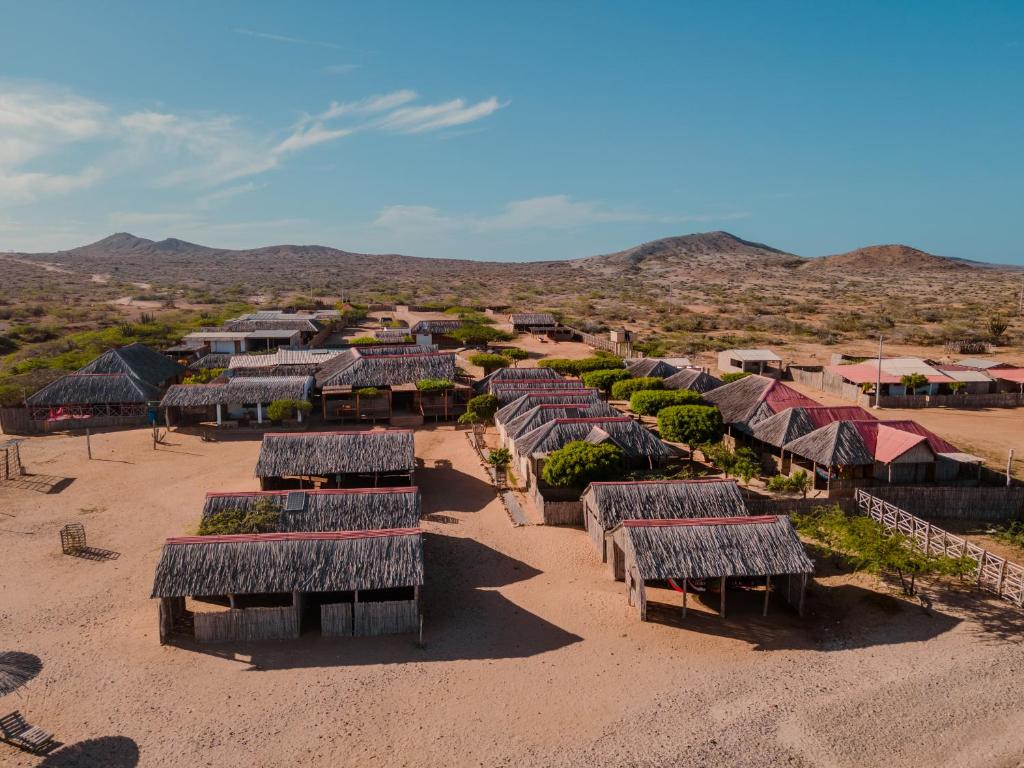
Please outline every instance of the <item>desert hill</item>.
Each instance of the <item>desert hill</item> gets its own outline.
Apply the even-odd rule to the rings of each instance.
[[[966,260],[934,255],[906,245],[898,244],[885,244],[868,246],[844,253],[822,257],[808,261],[802,268],[809,270],[841,271],[851,274],[884,274],[902,270],[923,271],[936,271],[969,270],[990,265],[984,265]]]

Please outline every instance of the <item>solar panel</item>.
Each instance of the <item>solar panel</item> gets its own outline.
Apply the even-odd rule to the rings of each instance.
[[[306,499],[306,494],[302,491],[290,491],[287,495],[286,499],[285,512],[300,512],[305,509]]]

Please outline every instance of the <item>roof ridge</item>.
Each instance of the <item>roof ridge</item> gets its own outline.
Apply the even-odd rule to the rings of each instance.
[[[765,515],[761,516],[727,517],[652,519],[633,519],[623,520],[621,525],[628,528],[651,527],[691,527],[695,526],[761,524],[777,522],[782,516],[778,515]]]
[[[397,528],[395,529],[383,529],[352,531],[307,532],[238,534],[207,536],[193,536],[171,537],[166,540],[165,545],[224,543],[245,543],[291,541],[342,540],[420,535],[423,531],[419,528]]]
[[[205,498],[217,498],[255,496],[284,496],[296,492],[310,495],[381,494],[397,493],[406,494],[419,491],[418,486],[401,486],[399,487],[351,488],[339,489],[327,489],[252,491],[209,491],[205,494]]]

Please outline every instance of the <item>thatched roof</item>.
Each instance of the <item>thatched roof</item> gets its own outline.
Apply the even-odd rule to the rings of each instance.
[[[323,323],[311,318],[278,318],[276,319],[261,319],[257,320],[243,319],[230,320],[224,323],[222,327],[225,331],[251,332],[281,330],[296,331],[315,333],[323,329]]]
[[[227,369],[233,356],[229,353],[208,353],[187,366],[187,369],[192,372],[215,369]]]
[[[31,406],[55,406],[142,403],[159,400],[163,393],[160,389],[130,374],[122,373],[73,373],[64,376],[47,385],[27,398],[26,403]]]
[[[709,518],[746,516],[748,512],[736,480],[665,480],[591,483],[582,496],[585,508],[593,510],[604,530],[610,530],[624,520],[641,519],[675,519],[705,517]]]
[[[554,379],[544,380],[499,382],[491,387],[489,393],[495,396],[503,405],[510,403],[526,394],[579,394],[591,391],[578,380],[569,380]]]
[[[671,450],[639,422],[628,417],[591,417],[591,418],[557,419],[542,425],[514,440],[515,452],[521,456],[552,453],[569,442],[587,440],[595,429],[602,431],[631,458],[646,457],[660,458],[670,456]]]
[[[505,424],[506,433],[510,439],[514,439],[527,433],[548,422],[558,419],[573,419],[593,417],[619,417],[623,414],[603,401],[599,400],[593,402],[573,405],[560,403],[537,405],[525,412],[520,414]]]
[[[311,376],[236,376],[223,383],[216,383],[192,385],[174,385],[168,390],[160,404],[161,407],[189,407],[236,403],[256,403],[267,404],[279,399],[300,400],[307,399],[312,387],[313,380]]]
[[[858,406],[843,406],[837,407],[821,406],[812,408],[799,407],[786,409],[756,424],[751,431],[752,436],[774,447],[780,447],[833,422],[847,420],[875,420],[874,416]]]
[[[935,457],[950,457],[961,454],[957,448],[915,422],[907,420],[880,421],[873,420],[838,421],[811,432],[784,445],[784,450],[805,459],[827,467],[838,466],[859,466],[873,464],[876,460],[887,464],[911,448],[924,442]]]
[[[456,376],[456,362],[454,353],[438,352],[425,352],[384,354],[368,353],[360,349],[351,349],[347,354],[336,358],[325,365],[316,375],[317,386],[386,387],[413,383],[427,378],[454,380]]]
[[[166,382],[184,373],[185,367],[157,351],[141,343],[133,343],[126,346],[106,351],[80,369],[75,373],[114,374],[129,374],[153,386],[161,386]]]
[[[787,574],[808,574],[813,572],[813,565],[788,518],[784,516],[762,516],[660,520],[627,520],[623,522],[626,548],[631,552],[640,578],[645,581],[668,579],[730,577],[758,577]]]
[[[464,323],[458,319],[435,319],[433,320],[422,320],[413,325],[411,329],[412,334],[419,334],[424,335],[437,334],[442,335],[461,328]]]
[[[376,329],[374,332],[374,337],[378,342],[385,343],[398,343],[402,342],[411,335],[411,330],[407,328],[386,328],[384,329]]]
[[[203,518],[231,509],[247,512],[262,499],[270,499],[281,512],[278,528],[280,532],[356,530],[374,530],[400,528],[413,528],[419,525],[420,513],[420,496],[417,487],[402,488],[371,488],[363,489],[213,493],[207,494],[203,510]],[[286,511],[286,502],[296,494],[301,494],[303,505],[301,511]]]
[[[719,408],[724,422],[748,432],[756,423],[790,407],[815,407],[819,404],[775,379],[757,375],[750,375],[704,393],[704,399]]]
[[[553,314],[549,313],[514,313],[509,316],[509,322],[515,326],[542,327],[553,326],[557,326],[557,321]]]
[[[626,370],[635,377],[651,377],[666,378],[679,372],[679,368],[663,360],[656,358],[643,358],[630,363],[626,366]]]
[[[664,379],[664,384],[667,389],[686,389],[702,393],[708,392],[723,385],[721,380],[699,369],[687,368],[669,376]]]
[[[595,389],[559,389],[550,392],[529,390],[526,394],[519,394],[519,390],[503,390],[503,392],[511,392],[517,394],[514,400],[502,406],[495,414],[494,419],[497,424],[506,423],[520,415],[539,405],[550,404],[573,405],[585,405],[602,402],[600,395]]]
[[[500,368],[483,377],[475,385],[476,390],[482,392],[491,391],[495,385],[502,383],[537,381],[548,381],[565,380],[559,373],[547,368],[509,368]]]
[[[409,430],[384,430],[380,431],[352,431],[293,433],[268,433],[263,438],[255,474],[259,477],[272,477],[347,474],[397,473],[413,471],[415,464],[413,432]]]
[[[423,559],[422,536],[418,528],[392,530],[301,533],[251,534],[167,539],[156,570],[152,597],[285,593],[294,591],[321,592],[384,589],[423,584]]]
[[[333,359],[344,354],[346,350],[334,349],[294,349],[277,348],[273,354],[241,354],[231,355],[228,367],[234,371],[266,371],[278,369],[296,373],[313,374]]]

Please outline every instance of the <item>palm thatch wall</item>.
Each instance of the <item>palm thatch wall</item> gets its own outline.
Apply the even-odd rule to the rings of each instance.
[[[691,368],[682,370],[665,378],[664,384],[667,389],[686,389],[702,393],[708,392],[724,385],[721,380],[701,370]]]
[[[303,491],[303,508],[298,511],[284,512],[290,492],[275,492],[208,493],[203,507],[203,518],[229,510],[236,510],[245,513],[269,499],[280,513],[278,531],[285,532],[358,530],[373,530],[417,527],[420,517],[420,496],[417,488],[404,488],[328,490]]]
[[[26,399],[28,406],[44,407],[55,406],[134,403],[143,404],[150,401],[159,401],[163,394],[161,389],[129,373],[73,373],[62,377],[44,387]]]
[[[676,520],[628,520],[623,523],[627,564],[632,564],[643,581],[690,578],[749,577],[789,574],[808,574],[813,572],[813,565],[788,518],[784,516],[765,516]]]
[[[210,596],[214,595],[371,590],[423,585],[423,558],[422,537],[419,528],[384,531],[330,532],[169,538],[163,548],[156,572],[151,597]]]
[[[141,343],[133,343],[126,346],[106,351],[77,371],[79,373],[122,374],[132,375],[154,386],[160,387],[184,373],[184,367],[157,351]]]
[[[748,512],[736,480],[656,480],[650,481],[592,483],[586,490],[582,498],[585,508],[595,516],[604,530],[610,530],[625,520],[638,519],[675,519],[705,517],[709,518],[747,516]]]
[[[310,433],[272,433],[264,436],[255,472],[257,477],[266,478],[293,476],[411,472],[415,466],[413,433],[408,430],[385,430],[381,431],[349,431]]]

